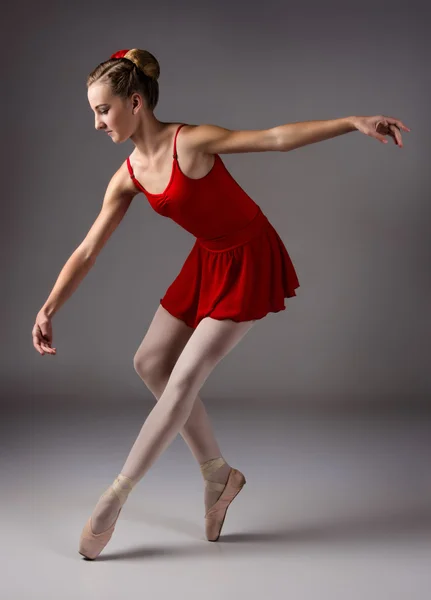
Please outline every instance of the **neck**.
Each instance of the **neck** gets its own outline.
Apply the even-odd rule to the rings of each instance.
[[[167,139],[166,132],[170,124],[159,121],[152,113],[149,116],[142,119],[138,127],[134,133],[130,138],[135,145],[136,153],[141,156],[147,158],[153,158],[159,154],[165,148]]]

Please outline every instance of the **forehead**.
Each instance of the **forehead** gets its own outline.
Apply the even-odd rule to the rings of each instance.
[[[112,103],[114,99],[109,86],[105,84],[96,82],[91,85],[88,89],[87,94],[90,105],[93,109],[100,104]]]

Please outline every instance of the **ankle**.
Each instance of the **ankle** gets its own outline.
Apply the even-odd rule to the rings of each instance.
[[[219,470],[222,466],[228,465],[222,456],[218,456],[220,457],[213,458],[200,464],[201,473],[204,479],[210,478],[212,474]]]
[[[127,500],[128,496],[136,484],[132,479],[120,473],[116,478],[111,486],[114,493],[118,498],[122,505]]]

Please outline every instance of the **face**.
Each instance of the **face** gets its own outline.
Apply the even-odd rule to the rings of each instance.
[[[130,98],[126,100],[118,96],[113,95],[108,85],[96,82],[91,85],[88,89],[88,100],[91,108],[95,115],[95,128],[104,132],[116,143],[120,143],[129,139],[137,125],[137,117],[139,106],[140,96],[136,93]]]

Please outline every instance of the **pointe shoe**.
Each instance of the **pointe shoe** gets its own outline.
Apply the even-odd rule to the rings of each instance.
[[[123,506],[121,506],[115,520],[108,529],[98,534],[93,533],[91,522],[91,515],[86,523],[82,531],[79,543],[79,553],[86,558],[94,560],[100,554],[111,538]],[[134,485],[133,481],[120,473],[105,494],[114,493],[123,504]],[[123,484],[127,484],[128,489],[124,489]]]
[[[205,516],[205,526],[206,536],[208,541],[218,541],[225,519],[227,510],[229,506],[245,484],[246,480],[243,474],[237,469],[231,468],[228,479],[225,485],[206,480],[204,484],[212,490],[222,491],[221,495],[214,505],[208,510]]]
[[[85,525],[80,538],[79,548],[78,553],[88,559],[94,560],[101,552],[110,540],[112,536],[117,521],[123,507],[121,507],[113,524],[106,530],[98,534],[93,533],[91,525],[91,516]]]

